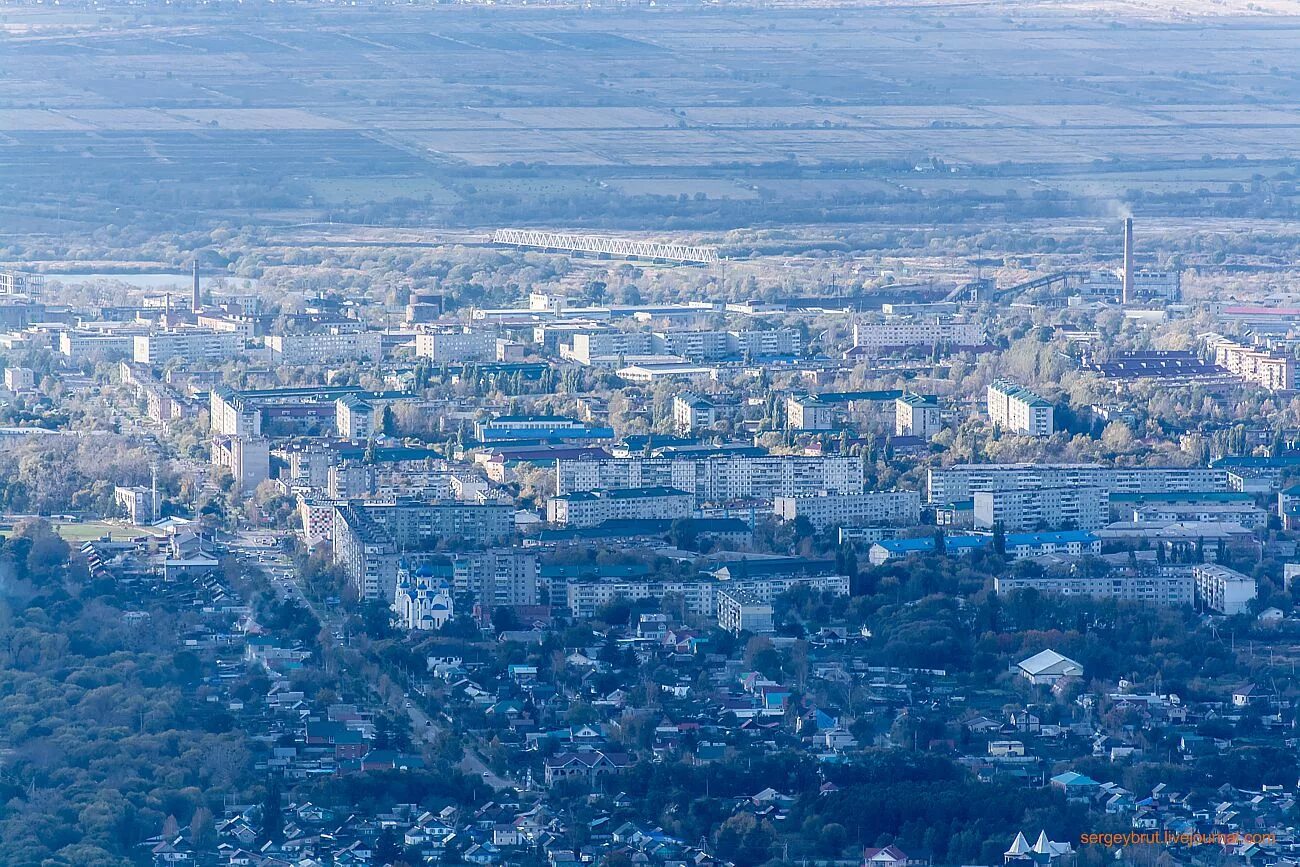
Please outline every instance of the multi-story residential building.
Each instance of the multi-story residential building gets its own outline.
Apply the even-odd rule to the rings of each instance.
[[[1220,335],[1211,333],[1203,336],[1209,349],[1214,355],[1215,364],[1226,369],[1247,383],[1256,385],[1270,391],[1291,391],[1296,389],[1296,365],[1293,357],[1281,352],[1273,352],[1263,348],[1243,345]]]
[[[133,323],[83,323],[79,328],[59,331],[59,352],[76,364],[91,360],[113,360],[133,357],[135,348],[135,337],[146,332],[146,326]]]
[[[735,331],[729,332],[729,351],[731,355],[743,358],[760,358],[799,355],[802,350],[802,340],[799,332],[793,329],[783,329]]]
[[[547,516],[550,523],[571,527],[594,527],[612,520],[678,519],[690,517],[693,509],[693,496],[687,492],[665,487],[627,488],[577,492],[552,497],[547,503]]]
[[[337,399],[335,403],[335,424],[339,436],[351,439],[365,440],[375,435],[376,411],[374,405],[359,394],[348,394]]]
[[[16,392],[31,390],[35,387],[35,373],[30,367],[5,367],[4,382],[8,390]]]
[[[1001,595],[1027,589],[1047,594],[1114,599],[1121,601],[1163,605],[1191,605],[1195,599],[1193,574],[1188,567],[1171,566],[1167,567],[1145,567],[1096,573],[1077,570],[1066,573],[1016,574],[1008,573],[995,576],[994,583],[995,592]]]
[[[600,578],[571,581],[566,586],[566,599],[571,615],[576,618],[590,618],[602,608],[616,600],[637,601],[647,599],[660,599],[669,594],[681,598],[686,611],[706,617],[717,617],[718,590],[749,594],[758,602],[770,604],[779,596],[797,587],[804,586],[815,592],[844,596],[849,594],[850,578],[843,575],[812,575],[783,573],[751,578],[737,578],[721,581],[704,576],[693,578],[664,578],[653,575],[621,578]]]
[[[341,395],[335,402],[335,426],[339,436],[350,439],[364,440],[383,433],[384,413],[397,403],[414,401],[418,399],[413,395],[401,392],[357,392]]]
[[[609,328],[599,328],[573,333],[569,344],[560,348],[561,358],[589,366],[601,364],[616,365],[620,359],[655,356],[661,354],[656,351],[655,335],[647,331],[628,331]]]
[[[920,523],[920,493],[915,491],[871,491],[858,494],[840,495],[821,495],[797,497],[775,497],[774,512],[781,520],[791,521],[804,516],[813,526],[820,529],[828,526],[851,527],[886,526],[914,526]]]
[[[949,317],[937,317],[933,320],[898,317],[884,322],[857,321],[854,325],[853,347],[850,354],[870,356],[880,354],[886,350],[911,348],[932,349],[944,346],[972,347],[984,344],[984,332],[976,323]]]
[[[317,499],[299,495],[298,507],[301,524],[301,534],[306,547],[310,549],[321,543],[331,541],[332,535],[333,517],[336,503],[330,500]]]
[[[734,634],[745,632],[753,634],[765,634],[774,632],[772,603],[761,601],[751,593],[726,588],[717,590],[716,598],[717,620],[720,628]]]
[[[841,410],[838,405],[826,402],[816,395],[798,395],[792,394],[787,396],[786,403],[787,424],[792,430],[810,431],[834,430]]]
[[[330,524],[333,562],[340,567],[363,600],[386,600],[394,598],[397,579],[397,571],[401,558],[394,536],[385,527],[375,520],[371,512],[358,504],[341,503],[335,506],[333,518]]]
[[[1037,394],[1009,380],[999,379],[989,385],[987,391],[987,409],[992,423],[1006,431],[1033,436],[1050,436],[1054,431],[1054,409],[1051,403]]]
[[[494,548],[489,550],[456,553],[452,556],[453,586],[457,594],[467,594],[476,604],[489,611],[502,606],[531,606],[540,602],[538,557],[534,552],[508,548]]]
[[[1195,599],[1198,606],[1202,609],[1230,616],[1245,613],[1251,600],[1255,599],[1257,594],[1256,580],[1228,567],[1217,564],[1197,564],[1192,570],[1195,587]]]
[[[145,525],[152,524],[159,519],[157,492],[150,488],[141,486],[117,486],[114,491],[115,504],[123,511],[129,523],[136,525]]]
[[[218,434],[213,437],[211,448],[211,462],[215,467],[229,470],[241,491],[250,492],[270,477],[269,440],[263,437]]]
[[[973,494],[974,524],[975,528],[990,529],[999,526],[1008,531],[1062,528],[1089,530],[1101,527],[1109,522],[1109,495],[1106,489],[1098,487],[1065,487],[1061,488],[1031,488],[977,492]]]
[[[513,506],[505,503],[467,503],[445,500],[425,502],[401,500],[390,503],[347,503],[336,506],[332,524],[333,556],[365,599],[390,599],[395,587],[398,551],[413,559],[413,553],[432,550],[449,544],[490,545],[505,541],[513,531]]]
[[[1229,502],[1206,503],[1152,502],[1135,506],[1128,517],[1135,523],[1171,522],[1182,521],[1234,523],[1248,529],[1258,529],[1266,526],[1268,514],[1251,502],[1227,501]]]
[[[895,400],[895,436],[914,436],[929,440],[943,430],[942,410],[936,396],[907,392]]]
[[[862,456],[831,456],[736,454],[721,453],[708,455],[557,460],[557,493],[566,494],[583,491],[651,487],[670,487],[692,494],[698,504],[830,494],[858,494],[864,491],[864,465]]]
[[[496,358],[496,342],[498,335],[495,331],[462,328],[422,332],[416,335],[416,356],[429,359],[436,363],[461,363]]]
[[[1111,494],[1157,494],[1183,492],[1221,491],[1226,489],[1227,473],[1225,469],[1198,467],[1110,467],[1093,463],[1061,464],[1016,463],[1012,464],[958,464],[943,468],[930,468],[928,476],[928,490],[930,503],[947,504],[970,500],[974,492],[1040,487],[1094,486],[1104,488]]]
[[[370,331],[357,326],[336,324],[311,332],[270,335],[265,339],[274,361],[281,364],[298,365],[322,364],[362,360],[378,360],[383,357],[383,334],[378,331]]]
[[[1091,532],[1080,530],[1061,531],[1036,533],[1007,533],[1004,537],[1005,556],[1013,560],[1028,557],[1037,557],[1047,555],[1063,555],[1067,556],[1100,555],[1102,551],[1101,540]]]
[[[674,429],[685,436],[696,431],[713,427],[717,419],[715,406],[707,397],[695,392],[685,392],[674,396],[673,405]]]

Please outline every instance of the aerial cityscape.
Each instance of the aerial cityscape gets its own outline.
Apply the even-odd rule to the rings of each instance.
[[[0,864],[27,867],[761,867],[1300,867],[1300,4],[1289,0],[351,0],[9,0],[0,8]]]

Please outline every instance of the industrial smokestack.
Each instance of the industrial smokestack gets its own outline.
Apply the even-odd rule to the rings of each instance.
[[[192,312],[197,315],[201,309],[201,303],[199,273],[197,259],[196,257],[193,261],[192,272]]]
[[[1134,297],[1133,231],[1133,217],[1126,217],[1124,221],[1124,253],[1121,302],[1125,305],[1131,303]]]

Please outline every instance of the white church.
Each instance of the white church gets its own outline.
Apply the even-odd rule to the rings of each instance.
[[[413,571],[404,563],[398,570],[396,588],[392,607],[396,615],[398,626],[410,631],[429,631],[441,629],[443,625],[454,617],[453,595],[448,581],[434,576],[430,570],[422,569]]]

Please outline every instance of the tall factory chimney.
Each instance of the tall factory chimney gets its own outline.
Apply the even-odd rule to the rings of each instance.
[[[201,305],[200,284],[197,257],[193,260],[192,273],[192,312],[197,315],[201,309]]]
[[[1124,239],[1123,243],[1124,253],[1121,302],[1125,305],[1130,304],[1135,296],[1134,289],[1133,240],[1133,217],[1126,217],[1124,221]]]

